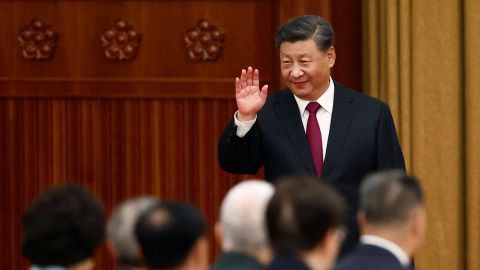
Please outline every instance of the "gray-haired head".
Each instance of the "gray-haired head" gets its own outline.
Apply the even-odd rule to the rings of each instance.
[[[423,199],[421,186],[419,182],[415,177],[406,175],[402,170],[388,170],[371,174],[366,177],[362,183],[360,189],[360,211],[364,212],[366,223],[384,226],[403,224],[407,222],[414,208],[423,204]]]
[[[262,250],[269,248],[268,239],[266,230],[265,213],[268,203],[274,192],[274,186],[266,181],[258,180],[248,180],[240,183],[229,190],[222,203],[220,215],[220,222],[223,233],[223,241],[222,246],[224,251],[235,251],[253,255]]]
[[[325,52],[330,48],[334,46],[335,34],[333,29],[329,22],[321,17],[312,15],[306,15],[297,17],[291,19],[281,26],[276,33],[275,38],[275,46],[278,50],[283,42],[292,42],[303,41],[313,39],[320,51]]]
[[[142,265],[142,261],[139,255],[140,248],[135,236],[134,227],[140,215],[145,211],[156,204],[158,201],[155,197],[143,196],[130,199],[124,202],[115,208],[107,224],[107,238],[111,244],[117,257],[117,261],[121,264],[135,266]]]

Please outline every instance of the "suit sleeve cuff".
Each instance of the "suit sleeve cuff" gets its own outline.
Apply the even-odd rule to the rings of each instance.
[[[237,110],[234,115],[234,118],[235,126],[237,126],[236,133],[237,136],[241,138],[245,136],[255,123],[257,118],[257,116],[256,115],[254,119],[247,121],[242,121],[238,120],[237,116],[238,110]]]

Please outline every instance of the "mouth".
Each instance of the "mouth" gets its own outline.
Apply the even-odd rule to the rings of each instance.
[[[305,86],[308,82],[308,81],[292,82],[294,81],[290,82],[295,86],[297,87],[301,87]]]

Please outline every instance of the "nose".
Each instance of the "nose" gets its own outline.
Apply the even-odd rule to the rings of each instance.
[[[291,77],[296,78],[297,78],[301,77],[304,73],[300,66],[296,64],[294,64],[292,68],[291,73],[290,72]]]

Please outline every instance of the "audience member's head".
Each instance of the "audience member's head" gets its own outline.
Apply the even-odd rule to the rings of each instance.
[[[345,207],[343,200],[333,188],[313,177],[289,177],[277,182],[275,193],[270,202],[267,209],[267,222],[268,232],[273,250],[278,254],[292,254],[300,258],[312,269],[329,269],[335,261],[342,237],[343,218]]]
[[[426,213],[423,201],[422,191],[420,183],[414,177],[406,175],[403,171],[395,170],[389,170],[375,173],[366,177],[360,188],[360,201],[359,220],[362,230],[362,234],[368,234],[380,236],[396,243],[405,250],[408,255],[412,255],[413,252],[423,240],[425,235],[426,221]]]
[[[50,188],[39,196],[28,208],[23,217],[23,254],[32,264],[40,267],[53,266],[61,266],[67,268],[76,267],[84,269],[93,268],[93,256],[95,250],[103,240],[105,221],[102,207],[92,194],[78,186],[67,185]]]
[[[143,197],[131,198],[115,208],[107,224],[107,240],[117,262],[118,269],[127,269],[133,267],[139,267],[144,265],[140,255],[140,248],[137,241],[134,230],[134,227],[140,215],[150,207],[153,207],[158,201],[155,197]]]
[[[225,252],[237,252],[246,254],[256,258],[261,263],[268,263],[271,256],[266,229],[265,214],[267,205],[274,192],[273,185],[265,181],[257,180],[250,180],[241,182],[229,190],[222,203],[220,213],[220,221],[215,229],[221,241],[222,249]]]
[[[194,207],[187,204],[177,202],[165,201],[155,205],[142,214],[136,224],[135,228],[135,232],[143,253],[146,264],[149,268],[189,269],[196,269],[200,270],[208,268],[208,250],[207,241],[205,236],[206,230],[204,221],[200,212]]]

